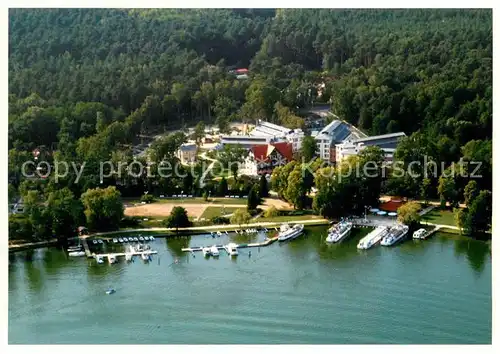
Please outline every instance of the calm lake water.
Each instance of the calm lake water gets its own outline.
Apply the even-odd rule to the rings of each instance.
[[[182,247],[225,243],[229,238],[240,244],[263,237],[233,236],[214,239],[204,236],[164,239],[158,238],[150,245],[159,252],[148,265],[137,258],[134,263],[100,264],[85,258],[68,258],[61,249],[43,249],[11,255],[9,269],[9,343],[146,344],[247,344],[302,343],[311,344],[410,343],[491,343],[492,277],[491,253],[488,244],[439,233],[425,242],[409,240],[393,248],[378,247],[365,251],[357,251],[356,244],[366,231],[356,230],[350,239],[339,245],[328,245],[324,242],[326,227],[308,228],[305,236],[284,244],[276,243],[262,249],[242,249],[237,259],[230,259],[222,250],[219,259],[205,259],[199,252],[195,256],[181,252]],[[116,294],[106,296],[105,291],[110,286],[116,289]]]

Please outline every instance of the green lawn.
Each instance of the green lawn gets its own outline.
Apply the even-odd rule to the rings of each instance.
[[[272,217],[268,218],[264,217],[260,217],[256,219],[252,219],[251,223],[258,222],[285,222],[303,220],[322,219],[322,217],[317,215],[310,215],[305,214],[307,215],[289,215]]]
[[[203,213],[200,218],[210,219],[216,216],[223,216],[222,211],[224,210],[226,215],[231,214],[238,209],[242,209],[243,208],[233,207],[225,207],[223,208],[218,206],[214,207],[215,206],[208,206]]]
[[[423,221],[424,221],[436,224],[448,225],[452,226],[456,226],[456,224],[454,218],[453,212],[449,210],[444,210],[434,209],[429,212],[423,216]]]

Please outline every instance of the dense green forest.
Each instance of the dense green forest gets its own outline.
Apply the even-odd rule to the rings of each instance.
[[[84,175],[76,186],[74,172],[56,185],[52,179],[41,181],[25,180],[19,175],[22,162],[33,159],[31,150],[41,146],[49,161],[58,158],[96,166],[99,161],[112,159],[132,161],[131,145],[139,134],[189,126],[201,121],[218,124],[225,131],[230,121],[263,118],[293,127],[303,126],[297,111],[313,102],[329,103],[335,114],[371,134],[403,131],[408,135],[396,152],[395,159],[407,165],[413,160],[421,160],[424,154],[440,165],[439,174],[460,161],[481,161],[484,178],[477,181],[479,190],[491,190],[492,154],[492,11],[481,9],[334,10],[330,9],[220,9],[202,10],[150,9],[10,9],[9,15],[9,174],[11,199],[35,189],[43,201],[59,188],[69,187],[64,199],[71,195],[77,200],[90,188],[118,184],[116,178],[101,182],[95,174]],[[439,177],[407,179],[390,176],[383,183],[383,191],[410,197],[442,197],[454,203],[462,199],[469,179],[459,178],[448,183]],[[160,190],[181,188],[182,180],[154,180],[139,177],[139,181],[119,180],[118,189],[125,194],[143,193],[137,184]],[[175,161],[173,152],[182,139],[172,136],[155,143],[156,155]],[[244,67],[250,69],[248,80],[239,80],[229,70]],[[326,85],[320,97],[316,88],[321,84]],[[447,185],[456,193],[442,193]]]

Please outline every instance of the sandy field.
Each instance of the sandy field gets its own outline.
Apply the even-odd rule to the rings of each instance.
[[[125,208],[124,214],[127,216],[140,216],[161,217],[165,217],[169,215],[172,209],[176,206],[172,203],[154,203],[152,204],[148,204],[130,207]],[[210,204],[182,204],[181,206],[186,209],[188,215],[197,218],[202,215],[206,208]]]
[[[126,206],[124,213],[127,216],[160,217],[165,217],[169,215],[171,211],[176,205],[173,203],[151,203],[153,204],[148,204],[133,206]],[[199,203],[185,204],[178,204],[187,210],[188,215],[196,218],[200,217],[208,206],[216,207],[220,207],[224,206],[220,204],[204,203]],[[259,206],[262,209],[266,209],[271,205],[281,210],[291,210],[294,208],[284,201],[276,199],[266,198],[263,204]],[[246,208],[246,204],[226,204],[225,207],[237,207]]]

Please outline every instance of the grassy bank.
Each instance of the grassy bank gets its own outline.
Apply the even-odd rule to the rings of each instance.
[[[424,221],[436,224],[447,225],[452,226],[456,226],[453,212],[449,210],[444,210],[434,209],[429,212],[422,217],[423,221]]]
[[[222,216],[234,213],[237,210],[242,208],[234,207],[226,207],[222,208],[222,206],[208,206],[200,217],[200,219],[210,219],[217,216]],[[224,210],[224,215],[223,213]]]

